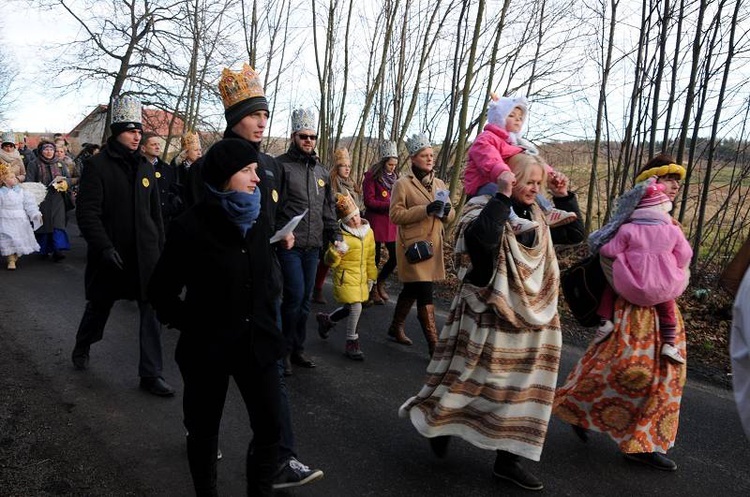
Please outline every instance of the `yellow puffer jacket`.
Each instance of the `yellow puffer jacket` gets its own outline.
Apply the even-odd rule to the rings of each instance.
[[[362,220],[362,227],[366,229],[363,237],[361,238],[348,231],[349,227],[342,225],[341,230],[344,240],[350,249],[342,256],[331,243],[323,261],[333,269],[334,297],[338,302],[346,304],[367,301],[369,296],[368,280],[376,281],[377,277],[377,268],[375,264],[375,242],[372,230],[366,220]]]

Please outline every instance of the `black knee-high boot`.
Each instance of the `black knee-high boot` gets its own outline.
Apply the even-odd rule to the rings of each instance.
[[[187,435],[187,451],[189,466],[195,489],[196,497],[219,497],[216,486],[217,480],[217,459],[218,437],[204,438],[199,438]]]

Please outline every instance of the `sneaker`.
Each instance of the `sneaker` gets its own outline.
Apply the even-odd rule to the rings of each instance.
[[[493,474],[495,477],[509,481],[522,488],[529,490],[543,490],[543,483],[531,473],[522,466],[520,462],[516,460],[507,462],[503,464],[495,463],[493,470]]]
[[[614,329],[614,323],[610,320],[602,320],[601,324],[596,332],[593,340],[594,344],[598,344],[602,342],[607,339]]]
[[[577,213],[565,211],[556,208],[552,208],[545,212],[545,220],[547,225],[551,228],[565,225],[577,220]]]
[[[316,481],[322,478],[324,474],[320,469],[311,469],[306,465],[297,460],[295,457],[292,457],[282,464],[274,477],[273,486],[275,490],[300,486]]]
[[[316,320],[318,324],[318,333],[321,339],[327,339],[329,335],[329,331],[333,328],[334,324],[330,319],[329,315],[321,312],[316,314]]]
[[[679,350],[673,345],[667,343],[663,343],[661,350],[661,355],[667,358],[673,362],[680,364],[684,364],[685,360],[682,356]]]
[[[360,361],[364,360],[364,356],[359,344],[359,340],[347,340],[346,342],[345,355],[349,358],[353,360]]]
[[[645,464],[660,470],[667,471],[674,471],[677,469],[677,465],[674,461],[659,453],[652,452],[650,453],[628,453],[624,454],[624,457],[629,460]]]
[[[514,234],[518,235],[535,229],[538,227],[538,223],[535,221],[530,221],[519,217],[515,220],[511,222],[511,226]]]

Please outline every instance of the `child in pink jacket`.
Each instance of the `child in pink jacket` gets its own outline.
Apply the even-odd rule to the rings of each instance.
[[[612,259],[612,284],[614,288],[607,287],[599,312],[602,322],[594,338],[594,343],[600,343],[608,337],[614,327],[612,322],[615,292],[633,304],[645,307],[654,306],[657,312],[662,345],[660,354],[678,363],[686,362],[675,345],[676,331],[675,299],[681,295],[688,283],[686,270],[692,257],[692,250],[680,227],[674,224],[669,213],[672,209],[672,203],[664,192],[664,185],[655,183],[647,187],[645,194],[628,221],[620,227],[614,237],[601,248],[600,252],[603,257]]]
[[[488,107],[488,123],[468,150],[468,158],[463,180],[465,191],[468,197],[487,194],[493,195],[497,190],[496,181],[500,174],[511,169],[506,162],[513,155],[521,153],[538,154],[537,149],[520,135],[527,117],[527,102],[525,98],[497,97],[494,93]],[[577,218],[577,214],[557,209],[540,193],[537,197],[537,202],[544,212],[547,224],[551,227],[563,225],[573,221]],[[539,225],[534,221],[529,221],[518,216],[511,209],[510,222],[514,232],[518,234],[535,228]],[[557,173],[548,165],[546,169],[551,180],[555,181]]]

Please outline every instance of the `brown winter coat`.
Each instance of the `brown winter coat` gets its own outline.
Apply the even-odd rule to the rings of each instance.
[[[453,220],[455,216],[455,210],[451,209],[449,215],[442,218],[427,215],[426,206],[435,199],[435,191],[443,189],[447,189],[445,183],[436,177],[433,181],[432,192],[428,191],[414,175],[411,170],[400,177],[393,187],[389,214],[392,222],[398,226],[398,232],[396,242],[396,248],[398,275],[401,282],[414,282],[437,281],[446,279],[443,250],[444,224]],[[405,255],[405,247],[415,242],[430,239],[433,245],[433,257],[429,260],[413,264],[407,261]]]

